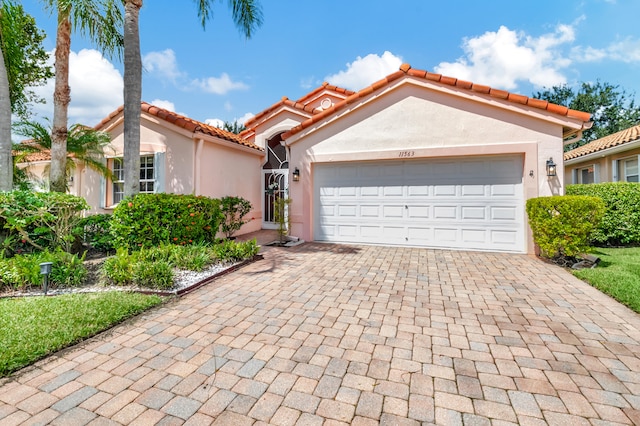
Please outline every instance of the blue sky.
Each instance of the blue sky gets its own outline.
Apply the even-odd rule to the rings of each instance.
[[[277,102],[284,96],[295,100],[326,81],[355,91],[395,71],[405,62],[415,68],[431,71],[530,96],[542,88],[565,83],[571,85],[599,80],[619,86],[640,101],[640,0],[545,0],[527,1],[501,0],[452,0],[442,1],[420,0],[374,1],[352,0],[262,0],[264,23],[250,40],[246,40],[234,27],[225,1],[217,1],[213,18],[203,31],[196,13],[195,2],[188,0],[146,0],[140,15],[141,48],[145,70],[143,74],[143,99],[201,121],[243,120]],[[76,33],[72,38],[70,123],[96,124],[122,103],[122,63],[106,59],[86,40]],[[39,0],[23,0],[23,5],[47,34],[45,48],[52,51],[55,45],[55,18],[45,14]],[[39,116],[53,116],[50,102],[34,109]],[[52,83],[37,89],[45,98],[52,99]]]

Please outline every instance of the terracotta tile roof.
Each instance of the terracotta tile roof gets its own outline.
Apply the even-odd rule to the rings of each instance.
[[[618,132],[593,141],[570,151],[564,153],[564,161],[580,157],[627,143],[640,140],[640,124],[635,126],[634,126]]]
[[[155,106],[143,101],[141,104],[141,109],[143,113],[147,113],[191,132],[200,133],[218,138],[244,146],[258,150],[263,151],[263,149],[242,137],[231,132],[226,131],[217,127],[206,124],[171,111],[161,108]],[[124,106],[121,106],[102,120],[94,129],[99,130],[112,120],[116,116],[123,112]]]
[[[280,101],[267,108],[246,121],[245,126],[248,128],[240,135],[251,133],[252,130],[251,125],[272,112],[283,106],[288,106],[301,112],[308,116],[314,114],[314,109],[309,104],[309,100],[326,90],[347,96],[351,95],[355,92],[324,82],[322,85],[308,93],[296,101],[292,101],[286,97],[282,97]]]
[[[550,103],[546,101],[525,96],[454,78],[412,68],[409,64],[402,64],[399,70],[363,89],[350,95],[343,101],[337,103],[331,107],[314,115],[283,135],[285,139],[344,108],[348,105],[379,90],[394,81],[406,75],[446,85],[452,86],[462,89],[534,108],[545,110],[552,113],[587,122],[590,120],[590,113],[570,109],[566,107]]]
[[[39,148],[39,151],[32,152],[25,155],[23,162],[29,162],[50,161],[51,157],[49,149],[43,148],[34,142],[32,138],[28,140],[25,140],[20,142],[21,145],[31,146]],[[20,153],[16,150],[12,150],[12,155],[17,155]]]

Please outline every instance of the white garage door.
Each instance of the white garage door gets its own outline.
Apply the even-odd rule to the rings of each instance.
[[[382,244],[499,251],[525,252],[524,206],[522,180],[522,156],[485,157],[427,160],[413,160],[327,164],[317,164],[314,169],[314,239],[320,241]]]

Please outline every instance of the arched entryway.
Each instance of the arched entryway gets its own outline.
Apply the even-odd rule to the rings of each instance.
[[[280,198],[287,198],[288,194],[288,179],[289,169],[288,154],[286,148],[281,144],[282,140],[282,132],[266,141],[267,160],[263,167],[262,177],[263,203],[262,209],[263,213],[263,228],[268,229],[275,229],[278,227],[275,208],[276,201]]]

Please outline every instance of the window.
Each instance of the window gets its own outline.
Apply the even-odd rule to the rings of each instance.
[[[140,156],[140,180],[139,193],[155,193],[154,155],[148,156]],[[112,185],[112,204],[114,205],[119,203],[124,197],[124,168],[122,158],[112,158],[112,165],[113,178]]]
[[[638,157],[635,158],[620,160],[621,180],[628,182],[639,182]]]
[[[589,167],[578,169],[578,183],[583,184],[587,184],[594,183],[594,168],[593,166],[589,166]]]
[[[140,193],[154,193],[154,184],[155,180],[154,173],[154,156],[144,156],[140,158],[140,187],[139,189]]]
[[[124,170],[123,163],[122,159],[118,158],[114,158],[112,164],[113,180],[112,184],[113,196],[113,205],[118,204],[124,197]]]

